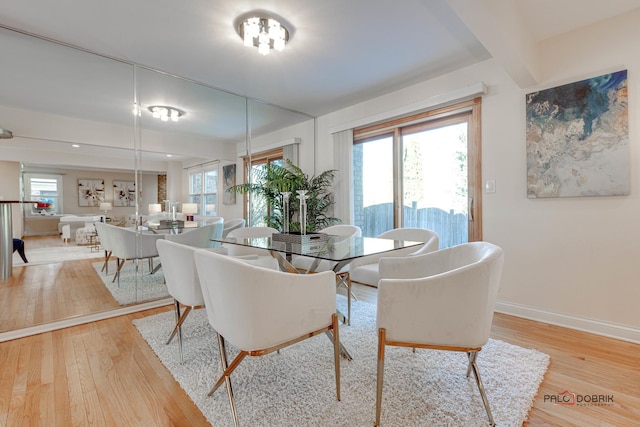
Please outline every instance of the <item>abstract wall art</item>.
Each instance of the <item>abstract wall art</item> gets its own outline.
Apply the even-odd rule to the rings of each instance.
[[[232,205],[236,204],[236,192],[229,192],[228,189],[236,184],[236,164],[231,164],[223,166],[223,205]]]
[[[81,207],[100,207],[100,202],[104,202],[105,190],[104,180],[100,179],[78,179],[78,205]]]
[[[132,181],[123,181],[113,180],[114,199],[114,206],[121,207],[135,206],[135,183]]]
[[[527,196],[531,198],[628,195],[630,189],[627,82],[627,69],[544,90],[526,94]]]

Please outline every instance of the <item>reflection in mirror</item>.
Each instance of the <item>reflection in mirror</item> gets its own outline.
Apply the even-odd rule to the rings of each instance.
[[[314,151],[314,120],[308,116],[235,95],[191,81],[0,27],[0,50],[12,59],[3,63],[3,78],[0,82],[0,127],[11,130],[15,138],[0,140],[0,176],[3,184],[0,196],[15,199],[39,199],[41,204],[14,212],[14,236],[24,236],[28,265],[14,256],[13,277],[0,284],[0,298],[5,308],[0,314],[0,333],[111,310],[167,295],[163,285],[157,294],[150,293],[145,281],[149,273],[147,259],[124,263],[136,270],[132,298],[119,300],[118,289],[123,289],[124,275],[114,281],[115,260],[104,269],[105,248],[90,225],[103,219],[110,225],[130,228],[136,236],[136,255],[142,252],[142,222],[167,200],[198,205],[196,216],[239,218],[248,216],[242,197],[232,197],[223,190],[233,183],[244,182],[245,167],[252,164],[253,150],[259,155],[274,149],[298,163],[303,156],[298,155],[300,150]],[[154,117],[151,106],[175,107],[183,113],[177,122]],[[313,165],[300,165],[311,170]]]
[[[13,235],[24,239],[27,264],[20,258],[13,258],[13,276],[0,285],[0,295],[4,308],[0,317],[0,332],[18,329],[116,308],[117,304],[102,282],[94,267],[103,256],[89,232],[85,232],[101,215],[99,200],[84,198],[79,184],[92,182],[92,192],[109,198],[112,181],[133,178],[134,121],[131,112],[134,70],[132,65],[0,27],[0,49],[7,60],[3,62],[3,77],[0,81],[0,126],[11,130],[14,137],[0,142],[0,171],[3,197],[40,200],[36,206],[26,205],[22,213],[19,208],[13,212]],[[107,214],[121,214],[115,208]]]

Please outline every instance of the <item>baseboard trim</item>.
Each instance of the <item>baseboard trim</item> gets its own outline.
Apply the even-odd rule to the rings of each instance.
[[[495,311],[501,313],[528,319],[590,333],[630,342],[640,345],[640,329],[634,328],[628,326],[562,314],[547,311],[527,306],[512,303],[502,302],[496,302]]]
[[[11,331],[0,333],[0,342],[8,341],[38,334],[66,328],[120,316],[168,305],[173,304],[173,298],[165,298],[163,299],[143,303],[86,315],[73,317],[43,324]]]

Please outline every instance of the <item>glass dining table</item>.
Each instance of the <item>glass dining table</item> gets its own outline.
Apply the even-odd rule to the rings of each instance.
[[[236,245],[267,250],[278,262],[281,270],[293,273],[314,273],[319,266],[321,261],[326,260],[332,264],[332,270],[338,274],[347,265],[355,259],[372,255],[391,252],[408,247],[423,245],[424,242],[409,241],[367,237],[350,237],[317,233],[311,235],[302,243],[281,240],[277,234],[271,237],[237,238],[229,238],[211,239],[222,244]],[[311,266],[303,270],[295,268],[291,261],[294,256],[305,256],[313,259]],[[349,323],[351,312],[351,282],[347,279],[347,318],[338,309],[338,315],[343,323]]]

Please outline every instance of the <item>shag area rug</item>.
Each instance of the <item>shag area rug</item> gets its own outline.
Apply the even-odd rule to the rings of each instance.
[[[118,281],[112,281],[117,268],[115,260],[109,262],[108,274],[101,270],[103,265],[103,261],[91,264],[106,287],[120,305],[126,305],[163,298],[169,296],[163,274],[161,267],[155,274],[150,274],[147,259],[139,262],[137,271],[133,261],[126,261],[121,271],[120,283],[118,287]],[[154,267],[160,260],[154,259]]]
[[[332,343],[326,335],[322,334],[262,357],[247,357],[231,376],[240,424],[246,426],[373,426],[375,419],[377,337],[375,329],[376,306],[356,300],[353,304],[351,326],[340,326],[340,339],[354,358],[351,362],[341,358],[341,401],[336,401]],[[473,375],[466,377],[467,357],[464,353],[417,349],[414,354],[410,348],[387,347],[386,354],[381,424],[385,426],[485,426],[489,424]],[[221,373],[217,342],[203,310],[195,310],[183,325],[184,365],[180,364],[178,342],[176,338],[167,346],[165,342],[175,322],[173,311],[136,320],[132,322],[166,367],[214,427],[233,426],[229,402],[224,384],[209,398],[208,392]],[[527,349],[496,340],[490,340],[478,356],[478,363],[495,421],[500,426],[521,426],[526,418],[549,363],[549,356],[536,350]],[[230,361],[238,351],[228,345]]]

